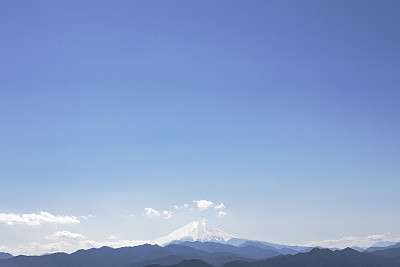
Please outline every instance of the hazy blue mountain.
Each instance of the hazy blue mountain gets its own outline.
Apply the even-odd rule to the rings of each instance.
[[[280,255],[281,253],[277,252],[274,248],[270,249],[266,249],[251,245],[240,247],[225,244],[210,242],[184,242],[179,245],[191,247],[195,249],[205,251],[209,253],[222,252],[227,252],[235,254],[245,258],[254,259],[263,259],[271,257]]]
[[[10,259],[0,260],[0,267],[16,267],[47,266],[52,267],[56,266],[69,267],[77,266],[94,267],[107,267],[111,266],[116,267],[126,267],[140,261],[151,260],[157,258],[165,257],[170,255],[173,253],[166,249],[156,245],[141,245],[143,246],[121,248],[115,249],[107,247],[103,247],[98,249],[95,248],[87,250],[79,250],[71,254],[62,253],[58,253],[42,256],[17,256]],[[199,253],[203,253],[201,250]]]
[[[373,252],[371,252],[372,254],[384,257],[385,258],[396,262],[400,264],[400,248],[389,248],[391,249],[381,250],[377,250]]]
[[[97,266],[112,266],[116,267],[121,266],[128,266],[136,262],[158,258],[168,256],[172,254],[163,248],[157,245],[143,245],[135,247],[127,247],[115,249],[108,247],[103,247],[98,249],[80,250],[70,255],[76,261],[82,264],[89,266],[93,266],[94,263]]]
[[[149,260],[138,262],[131,265],[130,267],[141,267],[149,265],[162,265],[162,266],[178,264],[184,260],[188,260],[186,258],[181,256],[175,255],[171,255],[165,257]]]
[[[284,255],[275,257],[261,261],[254,261],[250,262],[246,261],[236,261],[225,264],[223,267],[399,267],[400,264],[389,258],[390,257],[395,257],[399,255],[400,249],[392,249],[392,251],[388,251],[386,256],[378,255],[374,255],[371,253],[361,253],[355,250],[348,248],[341,250],[334,251],[327,249],[322,249],[316,248],[306,253],[299,253],[295,255]],[[184,261],[178,264],[170,265],[167,267],[198,266],[211,266],[206,264],[208,263],[197,260],[191,266],[190,261]],[[151,266],[145,266],[148,267],[158,267],[161,265]],[[376,253],[381,253],[384,251],[380,251]]]
[[[362,248],[357,246],[353,246],[355,247],[350,247],[353,249],[359,252],[363,252],[366,250]]]
[[[374,246],[366,249],[365,251],[370,252],[371,252],[379,250],[385,250],[393,248],[400,248],[400,242],[398,243],[384,247],[376,247]]]
[[[299,246],[285,245],[262,241],[252,240],[246,240],[245,242],[239,245],[240,246],[242,246],[247,244],[251,244],[256,245],[252,243],[260,244],[275,248],[279,250],[280,249],[287,249],[285,248],[299,252],[308,251],[309,251],[314,247]],[[287,251],[289,251],[288,249]]]
[[[210,264],[218,267],[223,265],[229,262],[240,260],[241,261],[253,261],[253,259],[247,258],[242,257],[236,254],[231,253],[227,252],[218,252],[210,254],[210,258],[201,259],[204,261]]]
[[[0,252],[0,259],[8,259],[13,257],[13,255],[8,253],[2,252]]]
[[[173,244],[163,247],[175,255],[185,255],[185,257],[189,259],[198,258],[198,259],[205,258],[210,256],[210,253],[209,253],[205,251],[196,249],[192,247],[180,245]]]
[[[43,267],[52,266],[71,267],[75,266],[96,267],[115,267],[144,266],[150,264],[157,264],[164,265],[177,263],[185,259],[200,259],[213,265],[220,266],[228,262],[236,260],[241,260],[246,261],[251,259],[227,252],[223,252],[209,253],[205,251],[195,249],[191,247],[178,245],[170,245],[165,247],[161,247],[157,245],[141,245],[143,246],[121,248],[115,249],[107,247],[88,249],[90,250],[79,250],[71,254],[62,253],[58,253],[42,256],[19,256],[9,259],[0,260],[0,267],[26,267],[37,266]]]
[[[51,255],[39,256],[17,256],[12,258],[0,260],[0,266],[3,267],[55,267],[53,266],[62,267],[74,267],[72,266],[81,267],[86,267],[80,263],[75,261],[71,258],[69,254],[63,253],[56,253]]]
[[[376,243],[371,246],[372,247],[387,247],[393,245],[394,245],[398,242],[382,241],[380,241]]]
[[[180,245],[170,245],[163,247],[156,245],[145,245],[134,247],[127,247],[115,249],[107,247],[85,250],[79,250],[71,254],[59,253],[41,256],[17,256],[12,258],[0,260],[0,267],[124,267],[165,266],[182,267],[186,266],[245,267],[379,267],[400,267],[400,248],[395,248],[362,253],[350,248],[334,251],[327,249],[314,248],[310,252],[291,255],[281,255],[261,260],[253,257],[263,257],[268,253],[277,253],[276,251],[266,250],[256,246],[250,245],[242,247],[236,247],[224,244],[208,242],[204,243],[198,242],[190,242]]]
[[[295,255],[284,255],[275,257],[261,261],[254,261],[250,262],[246,261],[236,261],[225,264],[223,267],[399,267],[400,264],[386,257],[379,255],[374,255],[370,253],[361,253],[349,248],[342,250],[334,251],[327,249],[320,249],[316,248],[306,253],[299,253]],[[206,262],[198,260],[193,261],[184,261],[177,264],[167,266],[170,267],[182,267],[189,266],[193,267],[198,266],[204,266],[211,267]],[[398,252],[391,251],[389,254],[397,255]],[[145,267],[158,267],[161,265],[151,265]]]
[[[225,264],[223,267],[399,267],[400,264],[384,258],[380,256],[373,255],[369,253],[361,253],[349,248],[339,251],[332,251],[328,249],[322,249],[316,248],[306,253],[299,253],[295,255],[287,255],[271,258],[263,261],[249,262],[237,261]]]
[[[245,261],[253,259],[244,256],[238,255],[229,251],[228,249],[210,250],[206,251],[189,246],[182,245],[183,243],[179,245],[172,244],[164,247],[169,251],[175,255],[179,255],[183,256],[188,259],[200,259],[208,263],[216,266],[220,266],[228,262],[236,260],[243,260]],[[223,246],[232,247],[231,246],[223,244],[207,242],[203,243],[197,241],[198,244],[206,244],[205,248],[209,243]],[[197,242],[186,242],[186,245],[189,245]]]
[[[247,241],[239,245],[239,247],[242,247],[250,245],[258,247],[263,249],[275,251],[281,254],[295,254],[299,252],[298,250],[292,249],[288,247],[278,248],[275,247],[270,245],[267,245],[257,241]]]
[[[195,259],[191,259],[193,260],[186,260],[179,263],[175,265],[173,265],[171,266],[178,267],[214,267],[214,266],[207,263],[201,260]],[[156,265],[149,265],[146,267],[160,267],[163,265],[154,264]]]
[[[251,240],[246,239],[236,238],[232,238],[225,243],[231,245],[235,246],[239,246],[244,243]]]

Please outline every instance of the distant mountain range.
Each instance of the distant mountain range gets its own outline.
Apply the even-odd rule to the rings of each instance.
[[[186,242],[179,245],[173,244],[162,247],[155,245],[143,245],[135,247],[128,247],[115,249],[107,247],[97,249],[81,250],[71,254],[62,253],[40,256],[17,256],[12,258],[0,260],[0,267],[45,267],[49,266],[64,267],[157,267],[161,266],[180,267],[203,267],[322,267],[400,267],[400,248],[395,248],[370,252],[359,252],[350,248],[334,251],[327,249],[314,248],[310,252],[283,255],[271,250],[266,250],[253,246],[240,247],[209,242]]]
[[[400,267],[400,243],[394,244],[387,247],[371,247],[364,252],[362,248],[347,248],[343,250],[339,250],[283,245],[265,242],[240,239],[211,226],[204,220],[200,220],[187,225],[166,236],[157,239],[152,242],[165,245],[149,244],[133,247],[113,248],[107,247],[79,250],[71,254],[63,253],[48,254],[40,256],[13,256],[7,253],[0,253],[0,267],[112,267],[157,267],[161,266],[182,267],[271,267],[337,267]]]
[[[384,247],[380,247],[374,246],[366,249],[365,251],[370,252],[378,251],[381,250],[385,250],[395,248],[400,248],[400,243],[395,243],[395,244]]]
[[[299,253],[295,255],[288,255],[275,257],[260,261],[235,261],[222,265],[222,267],[400,267],[400,250],[395,251],[393,250],[389,253],[374,254],[370,253],[361,253],[350,248],[347,248],[343,250],[333,251],[326,249],[313,248],[310,252],[304,253]],[[172,265],[167,266],[169,267],[208,267],[213,266],[201,260],[188,260]],[[145,267],[160,267],[161,265],[154,264]]]

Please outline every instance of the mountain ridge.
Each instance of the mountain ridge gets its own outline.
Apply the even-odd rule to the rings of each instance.
[[[350,248],[333,251],[329,249],[314,248],[309,252],[292,255],[281,255],[272,257],[255,259],[245,258],[237,254],[230,252],[219,252],[211,253],[188,246],[172,244],[164,247],[149,244],[133,247],[127,247],[115,249],[107,247],[97,249],[79,250],[70,254],[62,253],[58,253],[42,256],[18,256],[8,259],[0,260],[0,267],[48,267],[53,266],[64,267],[146,267],[165,266],[176,267],[197,266],[201,267],[205,266],[222,267],[335,267],[400,267],[400,248],[378,251],[373,253],[365,252],[361,253]],[[198,242],[195,244],[185,244],[195,246],[200,245],[212,252],[215,249],[210,249],[207,245],[215,246],[214,242],[210,244]],[[232,248],[229,244],[217,244],[220,250],[230,251]],[[251,246],[246,246],[238,249],[254,249],[257,247]]]

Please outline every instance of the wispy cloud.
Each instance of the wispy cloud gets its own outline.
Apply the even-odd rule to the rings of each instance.
[[[201,210],[206,210],[214,205],[215,204],[211,201],[203,200],[196,200],[192,202],[195,203],[196,203],[197,207]]]
[[[110,240],[115,240],[119,238],[115,235],[113,234],[112,233],[109,237]]]
[[[228,213],[223,211],[219,211],[218,214],[219,217],[222,217],[228,215]]]
[[[90,214],[88,215],[84,215],[80,217],[85,220],[89,220],[89,219],[94,217],[94,216]]]
[[[220,210],[225,209],[225,205],[222,203],[219,205],[215,206],[216,211],[217,210]]]
[[[73,233],[68,231],[58,231],[56,232],[55,232],[49,236],[46,237],[46,239],[51,240],[55,240],[64,238],[69,239],[86,239],[86,237],[81,234],[77,233]]]
[[[193,206],[197,207],[197,210],[201,211],[205,211],[206,210],[211,209],[216,211],[219,217],[222,217],[228,215],[228,213],[224,211],[226,207],[224,203],[220,203],[219,205],[215,205],[213,201],[207,200],[201,199],[203,200],[193,200],[194,205],[185,204],[172,206],[177,212],[178,214],[178,210],[182,210],[183,209],[191,213],[195,212],[194,211]],[[169,219],[173,217],[173,212],[170,210],[166,210],[162,211],[151,208],[144,208],[145,212],[145,215],[149,217],[163,217],[167,219]]]
[[[384,234],[378,234],[374,235],[368,235],[367,238],[369,240],[382,241],[384,239],[386,235]]]
[[[160,212],[154,209],[150,208],[145,208],[143,209],[147,212],[145,214],[150,217],[154,217],[161,216]]]
[[[178,210],[179,209],[187,208],[190,206],[188,204],[184,204],[180,206],[177,205],[173,206],[174,208]]]
[[[40,225],[44,223],[65,224],[73,224],[80,223],[79,219],[74,216],[56,216],[51,214],[43,211],[38,214],[24,214],[4,213],[0,213],[0,223],[10,225],[24,225],[35,226]]]
[[[167,219],[173,218],[172,217],[172,212],[170,211],[164,211],[160,212],[154,209],[150,208],[145,208],[146,213],[145,214],[149,217],[157,217],[162,216]]]
[[[162,214],[166,217],[164,218],[168,219],[172,218],[172,212],[170,211],[163,211]]]

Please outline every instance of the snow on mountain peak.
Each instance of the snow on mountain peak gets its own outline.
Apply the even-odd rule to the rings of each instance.
[[[164,245],[170,243],[174,241],[189,241],[212,242],[226,242],[232,238],[234,238],[234,236],[224,232],[208,224],[206,219],[201,219],[203,220],[194,221],[173,232],[168,235],[156,239],[152,242],[153,244]]]

